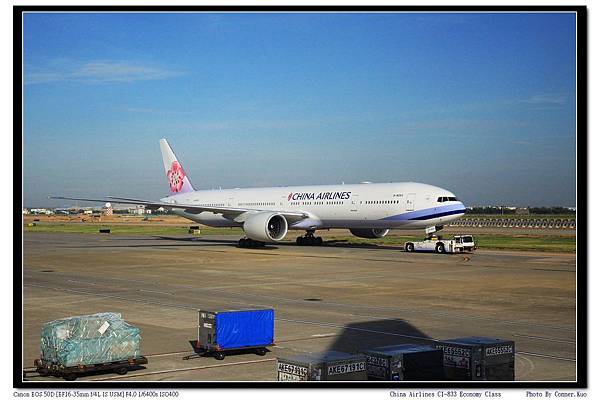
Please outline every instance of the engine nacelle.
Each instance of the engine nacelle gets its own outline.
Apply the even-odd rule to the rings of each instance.
[[[362,238],[366,238],[370,239],[381,238],[385,236],[389,233],[389,229],[386,229],[369,228],[365,229],[350,229],[350,232],[355,236]]]
[[[284,216],[276,213],[268,212],[260,212],[249,216],[245,221],[243,225],[243,228],[248,238],[258,241],[265,242],[278,242],[284,238],[288,229],[288,223]]]

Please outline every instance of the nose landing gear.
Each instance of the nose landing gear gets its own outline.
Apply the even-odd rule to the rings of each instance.
[[[304,246],[321,246],[323,243],[323,239],[320,237],[315,237],[314,234],[315,230],[307,230],[305,236],[301,236],[297,237],[296,241],[297,245]]]

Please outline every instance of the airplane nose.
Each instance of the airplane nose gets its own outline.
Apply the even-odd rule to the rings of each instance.
[[[465,214],[466,210],[466,208],[462,202],[459,202],[459,203],[463,210],[462,214],[460,214],[461,216]]]

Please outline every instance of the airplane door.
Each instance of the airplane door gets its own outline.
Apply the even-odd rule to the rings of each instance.
[[[350,212],[353,213],[357,213],[358,211],[359,203],[360,203],[358,194],[353,194],[351,199]]]
[[[408,193],[406,199],[406,206],[405,210],[408,211],[412,211],[414,210],[414,206],[416,195],[415,193]]]

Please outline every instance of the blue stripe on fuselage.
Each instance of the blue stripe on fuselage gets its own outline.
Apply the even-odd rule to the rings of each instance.
[[[466,210],[463,204],[452,204],[454,205],[443,206],[404,213],[395,215],[388,217],[382,219],[385,220],[409,221],[412,220],[426,220],[450,215],[461,214],[465,213]]]

